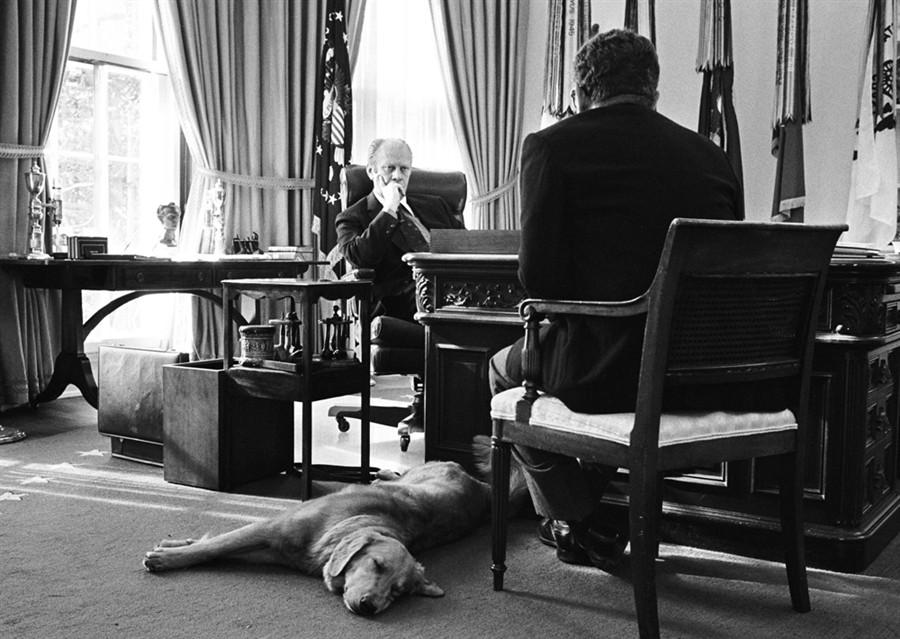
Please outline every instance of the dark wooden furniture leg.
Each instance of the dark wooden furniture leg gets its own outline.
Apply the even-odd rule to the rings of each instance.
[[[81,392],[84,397],[95,409],[98,405],[98,389],[92,373],[91,365],[84,352],[84,335],[82,321],[82,301],[80,289],[62,289],[61,328],[61,350],[54,363],[54,370],[48,385],[30,402],[33,406],[56,399],[70,383],[75,385]]]
[[[492,492],[492,556],[493,590],[498,591],[503,590],[503,581],[506,568],[505,562],[508,525],[509,473],[511,449],[509,445],[503,443],[495,435],[492,439],[492,480],[494,488]]]

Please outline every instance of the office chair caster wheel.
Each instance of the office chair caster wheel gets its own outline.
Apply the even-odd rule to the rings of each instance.
[[[348,420],[342,416],[335,417],[336,419],[339,432],[348,432],[350,427]]]
[[[410,435],[402,435],[401,437],[400,446],[401,452],[407,452],[410,442]]]

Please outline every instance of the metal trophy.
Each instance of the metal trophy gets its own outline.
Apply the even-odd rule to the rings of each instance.
[[[24,174],[26,179],[26,186],[31,196],[29,215],[31,224],[30,250],[27,256],[28,259],[47,259],[51,257],[44,249],[44,206],[40,197],[43,192],[47,177],[36,160],[30,170]]]
[[[225,191],[224,185],[221,179],[217,179],[212,190],[212,227],[213,231],[212,246],[212,253],[216,255],[225,255],[224,225],[224,213]]]

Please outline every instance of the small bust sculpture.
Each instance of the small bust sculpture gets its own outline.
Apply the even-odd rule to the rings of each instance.
[[[157,216],[164,228],[164,234],[159,243],[167,247],[173,247],[177,246],[177,232],[179,225],[181,216],[179,207],[175,204],[171,202],[170,203],[159,206],[157,210]]]

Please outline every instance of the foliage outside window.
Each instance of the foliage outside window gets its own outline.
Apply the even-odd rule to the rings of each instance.
[[[58,189],[63,203],[62,231],[66,234],[108,237],[109,253],[152,254],[158,252],[162,228],[156,216],[157,206],[173,201],[179,204],[179,132],[175,107],[161,45],[156,29],[152,0],[78,0],[72,44],[46,154],[49,185]],[[158,333],[163,325],[171,333],[162,315],[171,316],[171,308],[156,295],[129,304],[105,319],[89,338],[93,341],[104,340],[127,341],[137,335]],[[84,301],[86,317],[110,298],[110,293],[85,290]],[[150,337],[149,341],[167,343],[169,334]]]

